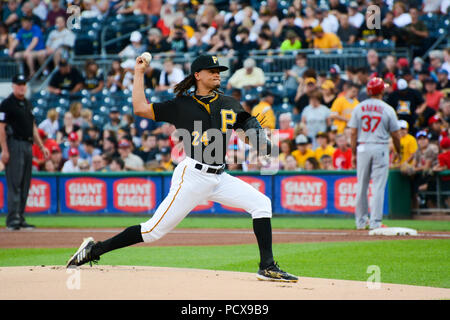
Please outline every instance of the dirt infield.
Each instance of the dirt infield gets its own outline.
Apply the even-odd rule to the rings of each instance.
[[[450,299],[450,289],[424,287],[390,284],[382,284],[379,289],[368,289],[366,282],[323,279],[301,277],[298,283],[283,284],[272,282],[258,281],[254,274],[250,273],[172,268],[119,266],[98,266],[67,270],[60,266],[7,267],[0,268],[0,299],[120,299],[185,300],[288,300],[383,299],[393,300],[418,299]],[[63,248],[78,247],[83,237],[92,236],[98,240],[107,239],[123,229],[37,229],[29,231],[9,231],[3,228],[0,232],[0,248]],[[450,239],[450,232],[431,232],[421,233],[417,236],[369,236],[367,231],[345,230],[288,230],[274,229],[273,234],[273,243],[286,243],[384,240],[421,239]],[[256,244],[256,240],[252,230],[240,229],[176,229],[161,239],[151,244],[141,244],[137,246],[215,245]]]
[[[114,235],[124,229],[38,229],[27,231],[9,231],[4,228],[0,230],[0,248],[63,248],[78,247],[84,237],[92,236],[97,240],[104,240]],[[405,239],[450,239],[450,232],[431,232],[421,233],[417,236],[369,236],[367,231],[345,230],[321,230],[273,229],[273,243],[330,242],[343,241],[357,241]],[[206,245],[223,245],[256,244],[256,239],[252,230],[240,229],[176,229],[161,239],[151,244],[139,244],[139,246],[174,246],[181,245],[185,246]]]
[[[0,300],[17,299],[56,299],[60,300],[71,299],[104,299],[188,300],[323,300],[368,299],[372,300],[383,299],[391,300],[450,299],[450,289],[446,289],[390,284],[383,284],[377,289],[369,289],[366,282],[309,278],[301,277],[298,283],[283,284],[274,282],[258,281],[253,273],[171,268],[115,266],[106,266],[82,267],[78,270],[68,269],[60,267],[10,267],[0,268]]]

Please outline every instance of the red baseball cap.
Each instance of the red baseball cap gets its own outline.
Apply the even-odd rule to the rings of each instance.
[[[54,145],[51,147],[51,151],[52,153],[55,152],[61,152],[61,150],[59,146],[58,145]]]
[[[450,147],[450,138],[446,137],[442,138],[442,139],[440,143],[441,148],[444,149],[449,149]]]
[[[402,68],[407,67],[409,66],[409,62],[407,58],[401,58],[399,59],[398,59],[397,63],[398,67]]]
[[[126,139],[122,139],[118,144],[118,147],[121,148],[126,148],[131,146],[130,142]]]
[[[437,115],[433,115],[435,116],[430,117],[428,121],[428,125],[430,125],[436,122],[441,121],[440,117]]]
[[[78,134],[75,132],[73,132],[69,134],[68,139],[70,141],[78,141]]]
[[[42,139],[47,137],[47,134],[43,129],[39,128],[38,131],[40,138]]]
[[[79,154],[79,152],[77,148],[70,148],[68,152],[68,156],[70,157],[74,156],[78,156]]]

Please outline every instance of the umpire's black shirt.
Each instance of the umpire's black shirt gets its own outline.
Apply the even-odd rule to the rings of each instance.
[[[26,99],[21,100],[16,98],[13,93],[0,103],[0,123],[5,123],[11,128],[6,130],[8,136],[12,135],[15,139],[30,141],[28,142],[33,142],[33,134],[34,116],[32,113],[32,107],[30,102]],[[8,131],[12,128],[12,132]]]
[[[244,111],[242,107],[238,101],[231,97],[216,93],[209,96],[183,96],[164,102],[151,104],[155,115],[155,121],[162,121],[171,123],[178,129],[185,129],[188,133],[190,137],[182,138],[186,155],[202,163],[213,165],[220,165],[225,163],[225,159],[228,142],[231,136],[232,128],[238,113]],[[221,133],[221,141],[216,141],[215,136],[219,137],[218,133]],[[216,151],[221,151],[222,155],[216,157]],[[211,157],[215,159],[212,162]]]

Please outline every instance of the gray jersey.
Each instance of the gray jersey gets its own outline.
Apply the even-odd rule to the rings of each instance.
[[[390,133],[400,129],[396,113],[392,107],[383,101],[378,99],[367,99],[358,104],[353,110],[350,121],[348,123],[348,127],[358,129],[358,143],[364,143],[389,144]]]

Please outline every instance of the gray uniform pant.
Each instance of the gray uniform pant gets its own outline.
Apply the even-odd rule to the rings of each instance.
[[[32,165],[32,143],[25,141],[16,139],[9,137],[7,142],[10,155],[9,161],[5,167],[5,172],[7,183],[8,193],[7,197],[8,205],[8,212],[6,222],[7,225],[11,225],[21,223],[25,221],[24,217],[24,213],[31,181]]]
[[[383,213],[385,188],[387,182],[389,170],[389,149],[387,144],[360,144],[357,149],[357,189],[355,214],[356,226],[359,230],[365,228],[369,214],[369,207],[368,194],[370,179],[372,179],[372,200],[370,204],[370,229],[381,228]]]

